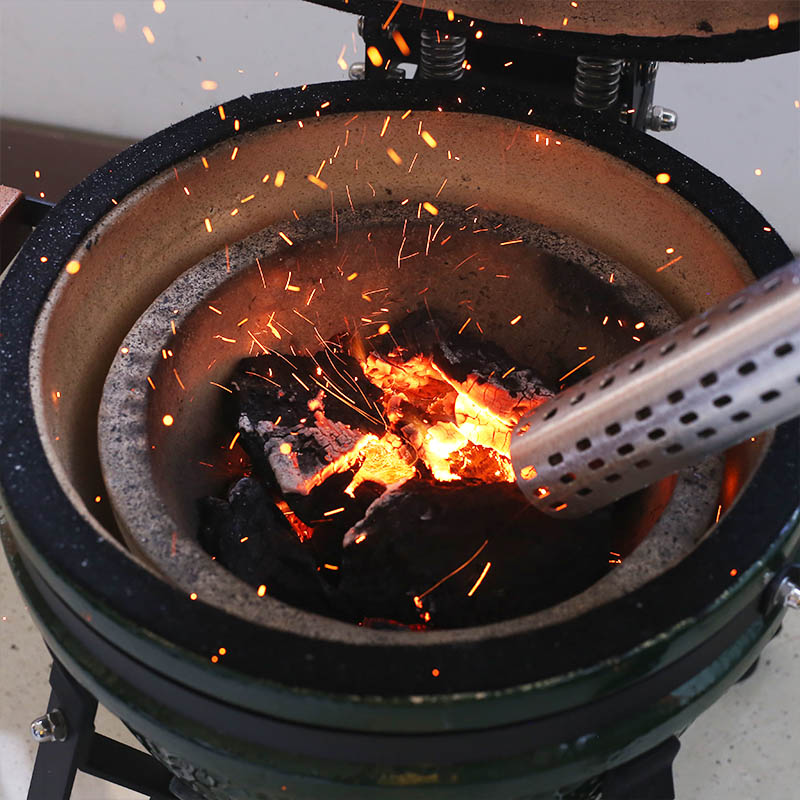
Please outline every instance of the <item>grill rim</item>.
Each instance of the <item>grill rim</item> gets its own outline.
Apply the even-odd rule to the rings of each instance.
[[[135,144],[79,184],[48,215],[26,243],[0,287],[4,346],[0,359],[0,396],[4,413],[0,419],[0,475],[4,498],[22,547],[59,594],[78,593],[93,606],[105,630],[157,641],[157,647],[203,659],[223,642],[229,650],[225,665],[249,678],[310,690],[363,695],[436,695],[517,687],[546,677],[599,666],[604,660],[652,646],[651,638],[709,612],[721,595],[737,588],[725,565],[751,566],[789,529],[800,500],[800,487],[791,481],[800,460],[800,423],[781,425],[758,471],[716,533],[678,567],[629,596],[559,626],[483,643],[478,665],[472,644],[438,647],[435,657],[442,676],[434,680],[419,658],[424,645],[365,648],[315,641],[309,660],[309,639],[248,624],[190,598],[153,576],[98,533],[69,502],[47,461],[34,418],[28,371],[31,340],[38,315],[54,281],[82,237],[111,207],[110,198],[120,198],[173,164],[223,140],[233,138],[214,108],[200,113]],[[515,92],[488,93],[430,82],[384,82],[380,86],[343,82],[259,94],[226,103],[227,112],[241,120],[240,134],[284,120],[311,116],[323,100],[331,100],[330,113],[405,108],[481,113],[544,126],[590,144],[650,175],[666,170],[672,175],[671,188],[693,204],[734,245],[758,277],[791,258],[789,250],[777,234],[762,232],[765,219],[721,179],[655,139],[597,119],[591,112],[549,104],[535,95]],[[549,109],[533,118],[526,113],[531,106]],[[257,658],[263,652],[281,652],[281,659]],[[44,268],[38,257],[45,251],[50,259]],[[503,660],[502,671],[491,668]],[[547,651],[546,662],[536,656]]]

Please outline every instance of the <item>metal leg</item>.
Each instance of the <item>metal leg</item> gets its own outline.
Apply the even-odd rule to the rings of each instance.
[[[150,755],[96,733],[93,728],[98,701],[75,681],[55,658],[50,673],[51,692],[47,713],[32,723],[32,734],[40,742],[28,793],[28,800],[69,800],[76,774],[79,770],[148,796],[153,800],[174,800],[175,796],[170,791],[171,773]]]
[[[674,800],[675,796],[672,769],[673,761],[680,748],[680,741],[673,736],[646,753],[606,773],[602,779],[602,796],[603,800],[669,800]]]
[[[94,730],[97,701],[68,675],[58,661],[54,660],[50,675],[51,692],[46,715],[32,722],[32,733],[39,743],[33,774],[29,787],[28,800],[41,800],[45,798],[56,800],[69,800],[77,770],[86,757]],[[58,726],[59,716],[63,718],[64,726]]]

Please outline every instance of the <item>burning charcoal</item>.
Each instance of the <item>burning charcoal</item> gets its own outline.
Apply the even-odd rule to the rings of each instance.
[[[458,627],[485,623],[532,612],[569,597],[594,582],[609,570],[608,555],[613,528],[603,514],[575,524],[552,519],[531,508],[513,484],[458,481],[444,484],[415,480],[383,495],[369,507],[366,517],[346,534],[339,589],[345,600],[364,618],[390,620],[407,625],[425,622],[434,627]]]
[[[285,492],[305,495],[331,475],[348,469],[358,460],[364,447],[385,431],[381,408],[378,403],[381,393],[365,379],[358,363],[352,357],[326,351],[315,356],[284,356],[268,354],[242,360],[232,381],[235,388],[235,413],[243,444],[258,475],[268,484]]]
[[[202,546],[224,566],[240,578],[255,587],[265,585],[269,594],[285,602],[328,615],[335,614],[326,590],[319,577],[313,557],[300,541],[287,520],[258,481],[245,477],[236,482],[228,492],[227,499],[209,498],[200,501],[201,524],[199,537]]]

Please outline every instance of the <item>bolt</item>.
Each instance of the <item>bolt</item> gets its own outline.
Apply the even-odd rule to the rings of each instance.
[[[350,66],[348,72],[348,76],[350,80],[363,80],[365,76],[365,62],[353,62]]]
[[[790,578],[786,577],[781,582],[778,587],[777,594],[777,599],[779,603],[786,607],[800,610],[800,586],[794,583]]]
[[[646,129],[659,132],[664,131],[672,131],[677,127],[678,119],[677,112],[671,109],[656,105],[649,107],[647,114],[645,124]]]
[[[40,717],[36,718],[31,724],[31,733],[35,741],[40,743],[49,742],[62,742],[66,740],[68,734],[68,730],[66,720],[61,711],[57,709],[53,710]]]

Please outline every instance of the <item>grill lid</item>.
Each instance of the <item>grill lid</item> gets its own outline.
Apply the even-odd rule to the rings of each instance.
[[[436,28],[473,37],[481,29],[484,44],[569,54],[621,56],[649,60],[714,62],[738,61],[798,50],[800,43],[800,4],[791,0],[734,0],[722,3],[717,0],[552,0],[407,0],[399,4],[392,0],[309,0],[320,5],[380,19],[402,29]]]

